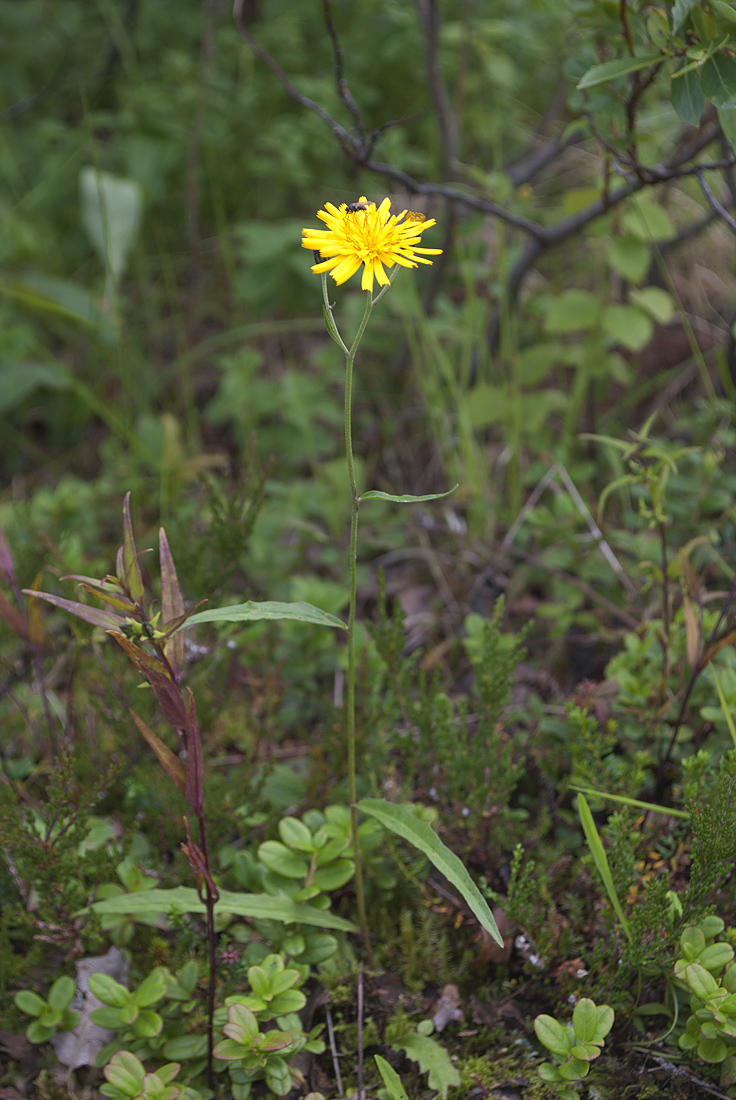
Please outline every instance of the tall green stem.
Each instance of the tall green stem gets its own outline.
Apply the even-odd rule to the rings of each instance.
[[[348,633],[347,747],[348,751],[348,773],[352,838],[355,862],[356,897],[358,908],[359,922],[369,965],[375,967],[366,916],[362,874],[362,863],[359,842],[356,779],[355,683],[355,634],[357,591],[357,550],[358,518],[360,499],[357,489],[352,442],[352,399],[354,359],[373,307],[372,293],[368,291],[366,298],[366,306],[362,320],[352,345],[346,356],[346,372],[344,418],[345,446],[351,494],[350,577],[350,595]]]
[[[348,774],[352,841],[355,863],[356,895],[360,926],[369,965],[374,969],[375,965],[367,922],[363,885],[361,853],[359,843],[356,774],[355,687],[355,634],[357,591],[357,544],[360,498],[358,494],[352,443],[352,411],[353,369],[355,357],[373,308],[383,296],[400,268],[396,265],[389,277],[389,284],[383,286],[374,299],[371,291],[367,291],[365,311],[352,344],[349,349],[342,338],[335,322],[327,290],[327,274],[322,275],[323,306],[326,326],[330,335],[343,351],[346,361],[344,416],[345,448],[351,496],[350,559],[350,593],[348,639],[347,747],[348,757]]]

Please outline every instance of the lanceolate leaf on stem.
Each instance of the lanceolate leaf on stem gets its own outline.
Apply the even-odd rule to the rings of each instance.
[[[265,601],[261,602],[250,601],[218,609],[208,609],[191,616],[179,629],[188,628],[194,625],[211,622],[238,622],[268,620],[292,620],[319,625],[347,629],[347,625],[339,618],[312,605],[302,601],[291,602]]]
[[[159,530],[159,542],[162,598],[161,603],[161,617],[163,626],[183,615],[185,610],[176,570],[164,528]],[[170,663],[176,679],[179,680],[184,656],[184,643],[183,636],[174,636],[165,644],[165,654]]]
[[[390,803],[381,799],[363,799],[358,804],[359,810],[375,818],[388,829],[400,836],[425,854],[433,864],[459,892],[481,925],[496,941],[499,945],[503,945],[503,940],[489,907],[459,857],[448,849],[428,824],[418,818],[409,805]]]
[[[87,622],[106,630],[117,630],[124,621],[122,616],[85,605],[79,602],[34,590],[23,589],[24,594],[43,600],[82,619]]]
[[[234,915],[277,920],[287,923],[300,923],[347,932],[355,932],[355,926],[350,922],[327,911],[294,901],[284,894],[276,895],[238,893],[222,890],[215,908],[216,912],[226,912]],[[205,913],[206,905],[200,899],[196,889],[182,886],[171,889],[153,889],[124,894],[94,902],[90,908],[103,915],[133,915],[142,912],[164,912]]]
[[[436,500],[441,499],[455,492],[459,486],[459,482],[454,487],[447,491],[442,493],[417,496],[407,494],[399,495],[395,495],[375,490],[369,491],[361,495],[360,500],[379,499],[397,503],[412,503]]]
[[[649,54],[638,58],[627,57],[616,59],[594,66],[587,71],[578,83],[577,88],[581,90],[602,84],[651,66],[656,63],[665,60],[660,54]]]
[[[174,783],[181,794],[186,797],[185,792],[185,781],[186,771],[184,763],[168,747],[148,726],[137,714],[131,710],[131,715],[139,730],[156,755],[164,769]]]

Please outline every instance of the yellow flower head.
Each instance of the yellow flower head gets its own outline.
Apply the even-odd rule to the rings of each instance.
[[[312,267],[312,272],[319,273],[330,271],[337,285],[346,282],[363,264],[362,289],[373,291],[374,279],[382,286],[390,283],[385,268],[391,268],[396,264],[408,268],[416,267],[419,263],[432,264],[422,255],[439,255],[443,250],[419,247],[423,231],[435,225],[435,219],[425,219],[423,215],[405,211],[397,215],[390,215],[390,198],[385,198],[378,207],[362,195],[358,203],[342,204],[338,208],[327,201],[324,210],[317,211],[317,216],[328,226],[326,230],[303,228],[302,247],[318,252],[323,259]]]

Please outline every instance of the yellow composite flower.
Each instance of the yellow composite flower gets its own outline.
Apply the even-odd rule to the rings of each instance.
[[[423,231],[437,224],[435,219],[425,219],[423,215],[405,211],[397,215],[390,214],[391,200],[387,197],[377,206],[362,195],[358,203],[341,204],[339,208],[329,202],[325,202],[325,209],[317,211],[317,217],[327,225],[327,229],[303,229],[302,247],[318,252],[322,259],[311,268],[314,273],[330,272],[338,285],[344,283],[363,265],[362,289],[372,291],[375,279],[381,286],[390,283],[386,270],[397,264],[408,269],[421,264],[432,264],[424,255],[441,255],[442,249],[419,247]]]

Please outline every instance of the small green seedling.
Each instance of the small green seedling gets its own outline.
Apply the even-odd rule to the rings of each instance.
[[[319,1026],[307,1035],[301,1029],[301,1021],[295,1013],[287,1013],[276,1018],[277,1027],[261,1033],[255,1013],[244,1003],[247,998],[232,997],[227,999],[227,1021],[223,1026],[224,1039],[214,1047],[215,1058],[229,1063],[228,1067],[234,1100],[248,1100],[253,1082],[263,1079],[270,1092],[278,1096],[285,1096],[298,1084],[305,1084],[302,1075],[287,1059],[304,1050],[314,1053],[322,1053],[326,1046],[317,1037]]]
[[[607,1005],[596,1006],[591,999],[582,998],[575,1007],[571,1024],[564,1025],[548,1015],[539,1015],[533,1023],[538,1040],[554,1055],[555,1063],[545,1062],[538,1067],[538,1075],[554,1089],[560,1100],[578,1100],[578,1091],[570,1086],[587,1075],[592,1061],[599,1057],[604,1041],[614,1022],[614,1010]]]
[[[93,1010],[90,1015],[93,1022],[109,1030],[119,1030],[130,1028],[136,1037],[149,1038],[160,1034],[163,1024],[162,1017],[149,1007],[162,999],[166,993],[166,982],[161,969],[156,969],[132,992],[105,973],[93,973],[89,979],[89,990],[107,1007]]]
[[[170,1063],[159,1068],[154,1072],[148,1072],[138,1059],[131,1052],[117,1051],[103,1071],[107,1083],[100,1087],[100,1092],[113,1100],[181,1100],[184,1089],[169,1084],[182,1068],[176,1063]]]
[[[722,918],[712,915],[695,924],[684,928],[680,938],[681,957],[675,961],[675,980],[690,993],[689,1014],[685,1029],[678,1039],[678,1044],[682,1050],[695,1052],[699,1058],[708,1063],[723,1063],[721,1082],[723,1087],[734,1083],[734,1071],[736,1067],[736,965],[733,948],[726,942],[714,942],[714,937],[723,932],[725,926]]]
[[[66,1031],[74,1029],[79,1022],[79,1014],[69,1008],[75,993],[75,983],[70,977],[65,976],[56,980],[51,987],[46,1000],[30,990],[21,990],[15,996],[14,1001],[18,1009],[25,1014],[35,1018],[26,1030],[26,1037],[30,1042],[38,1044],[48,1041],[58,1031]]]

